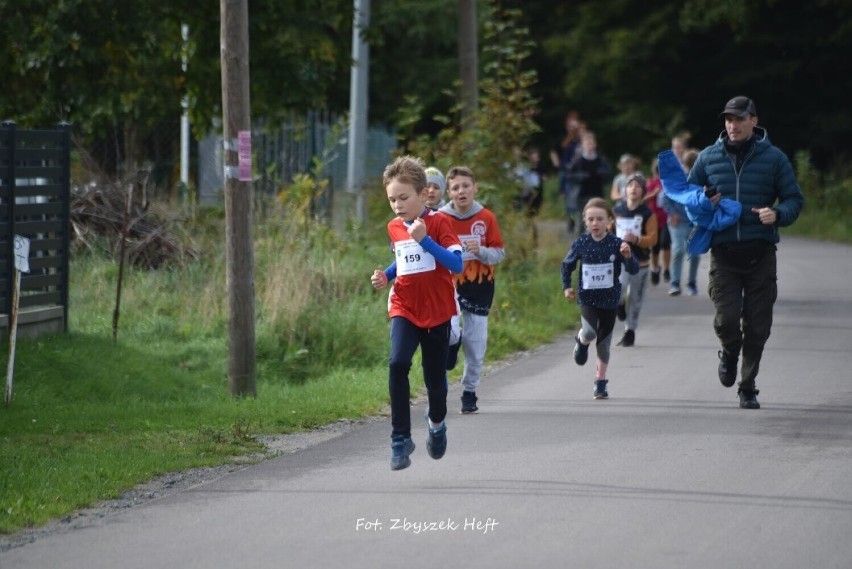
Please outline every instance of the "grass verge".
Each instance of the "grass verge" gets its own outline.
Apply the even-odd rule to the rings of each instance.
[[[118,497],[124,491],[161,474],[226,463],[263,450],[257,436],[289,433],[381,412],[387,406],[387,292],[369,288],[369,275],[376,264],[388,263],[383,227],[376,232],[376,245],[364,244],[362,252],[331,243],[324,254],[287,253],[271,245],[274,230],[265,231],[257,246],[257,398],[236,399],[227,395],[227,323],[221,306],[222,266],[212,260],[181,269],[154,272],[128,271],[122,294],[122,309],[117,342],[111,340],[116,267],[109,257],[83,256],[73,259],[69,333],[17,341],[14,399],[0,414],[0,534],[39,525],[105,499]],[[488,362],[551,340],[576,322],[576,308],[562,299],[558,270],[567,245],[559,231],[543,231],[538,247],[528,247],[525,256],[499,267],[497,293],[491,318]],[[412,369],[412,392],[423,386],[417,361]],[[506,233],[525,233],[524,220],[507,224]],[[304,295],[298,290],[307,280],[314,294]],[[450,378],[458,381],[460,366]]]

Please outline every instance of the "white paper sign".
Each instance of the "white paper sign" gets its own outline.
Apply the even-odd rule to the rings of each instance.
[[[632,218],[616,218],[616,236],[623,239],[627,233],[631,233],[636,236],[641,236],[642,218],[641,216],[636,216]]]
[[[14,239],[15,259],[15,266],[16,270],[26,273],[30,272],[29,262],[28,262],[30,247],[30,240],[19,235],[15,235]]]

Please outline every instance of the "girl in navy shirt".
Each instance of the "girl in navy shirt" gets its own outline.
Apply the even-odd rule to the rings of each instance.
[[[606,372],[610,357],[610,347],[621,291],[620,279],[622,263],[629,274],[637,274],[639,267],[628,244],[608,231],[608,226],[614,222],[614,213],[608,202],[601,198],[594,198],[587,203],[583,210],[583,218],[587,231],[575,240],[563,262],[561,271],[564,296],[570,301],[577,300],[581,313],[581,328],[575,338],[574,359],[578,365],[584,365],[588,358],[588,346],[596,339],[597,360],[594,399],[604,399],[608,398]],[[571,278],[579,261],[581,269],[578,279],[578,293],[573,287]]]

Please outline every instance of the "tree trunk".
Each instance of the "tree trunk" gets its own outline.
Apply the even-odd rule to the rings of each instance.
[[[478,60],[477,33],[476,0],[458,0],[458,37],[460,70],[462,126],[466,128],[475,115],[478,105]]]

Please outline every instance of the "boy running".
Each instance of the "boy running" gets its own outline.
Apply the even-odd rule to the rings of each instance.
[[[494,295],[494,280],[495,268],[505,257],[503,241],[495,215],[474,199],[479,188],[471,168],[456,166],[449,170],[446,179],[451,202],[439,210],[450,219],[451,224],[464,246],[463,253],[464,269],[462,273],[454,277],[461,314],[453,323],[450,342],[450,353],[447,363],[447,370],[455,367],[460,346],[464,349],[465,361],[462,382],[463,388],[461,412],[465,414],[478,412],[476,389],[479,385],[487,344],[488,318]]]
[[[391,470],[406,469],[411,463],[409,456],[416,447],[411,439],[410,392],[409,371],[416,348],[421,347],[423,374],[429,402],[427,450],[432,459],[441,459],[445,452],[447,444],[445,417],[447,392],[446,366],[451,318],[458,313],[451,273],[460,273],[462,269],[461,244],[447,218],[426,207],[427,191],[426,175],[421,160],[408,156],[398,158],[384,170],[383,180],[389,202],[395,216],[386,226],[396,261],[385,271],[375,270],[370,280],[374,288],[381,289],[396,278],[388,301],[389,315],[391,319],[389,373],[392,430],[391,443]]]

